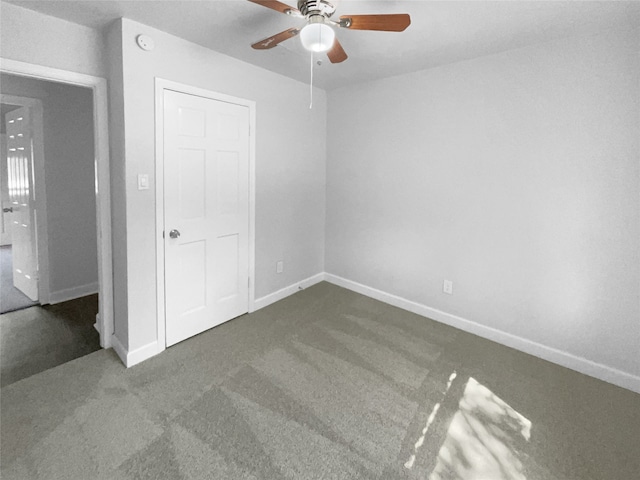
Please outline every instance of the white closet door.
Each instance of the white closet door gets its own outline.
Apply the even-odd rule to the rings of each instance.
[[[238,316],[248,311],[248,278],[249,174],[249,113],[246,107],[173,91],[164,90],[164,187],[166,342],[169,346]]]

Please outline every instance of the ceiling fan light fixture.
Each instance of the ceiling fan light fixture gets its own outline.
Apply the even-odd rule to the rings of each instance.
[[[253,49],[262,50],[271,49],[289,39],[299,35],[303,46],[307,50],[313,52],[326,52],[328,58],[333,65],[345,61],[348,57],[336,35],[334,29],[341,28],[352,30],[363,30],[387,32],[403,32],[411,23],[410,14],[371,14],[343,15],[339,17],[339,21],[330,20],[336,9],[333,4],[334,0],[297,0],[297,9],[277,0],[248,0],[251,2],[273,10],[299,18],[306,18],[306,24],[300,28],[291,28],[266,38],[251,45]]]
[[[317,22],[319,23],[310,23],[303,27],[300,33],[301,42],[305,49],[315,52],[326,52],[332,48],[335,38],[335,33],[332,27],[324,23]]]

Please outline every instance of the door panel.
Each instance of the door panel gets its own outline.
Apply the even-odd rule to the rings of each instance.
[[[164,117],[165,267],[166,341],[169,346],[240,315],[248,311],[248,235],[249,213],[249,115],[246,107],[172,91],[164,90]],[[172,238],[169,233],[173,230],[179,231],[179,236]]]
[[[34,301],[38,301],[38,280],[36,234],[35,226],[36,218],[34,188],[33,131],[29,107],[23,107],[6,114],[9,198],[12,210],[11,217],[11,228],[13,271],[13,285]]]
[[[204,309],[207,304],[206,279],[206,241],[196,241],[179,245],[175,254],[179,257],[180,269],[180,277],[189,280],[180,284],[180,308],[177,313],[182,314],[199,309]]]
[[[220,300],[225,300],[233,297],[239,293],[240,287],[240,276],[238,270],[238,266],[240,262],[240,242],[239,235],[232,234],[218,238],[217,245],[220,254],[216,256],[216,264],[215,271],[221,273],[221,275],[217,275],[215,284],[217,292],[216,296]]]

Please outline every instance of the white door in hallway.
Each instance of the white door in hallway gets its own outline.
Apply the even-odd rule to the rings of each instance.
[[[10,216],[11,228],[13,273],[13,285],[34,301],[38,301],[38,269],[36,239],[36,218],[34,185],[33,130],[29,107],[23,107],[7,113],[5,117],[6,127],[8,174],[8,183],[10,207],[12,211]]]
[[[165,303],[166,346],[172,345],[247,312],[249,304],[249,112],[247,107],[164,89],[163,95],[164,189]]]
[[[7,147],[6,136],[4,133],[0,135],[0,203],[2,207],[2,212],[0,215],[0,246],[11,245],[11,203],[9,198],[8,183]]]

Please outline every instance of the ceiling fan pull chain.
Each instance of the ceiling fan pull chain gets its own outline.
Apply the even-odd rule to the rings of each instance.
[[[309,109],[312,109],[313,103],[313,62],[314,58],[313,57],[313,51],[311,51],[310,54],[310,102]]]

